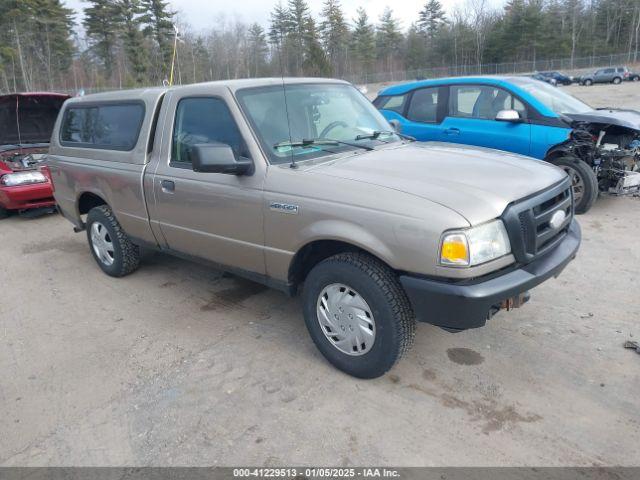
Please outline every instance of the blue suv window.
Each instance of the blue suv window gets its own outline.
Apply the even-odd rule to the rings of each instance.
[[[401,115],[404,115],[406,101],[408,95],[383,96],[377,98],[374,104],[378,109],[383,109],[396,112]]]
[[[450,90],[449,107],[449,115],[453,117],[465,118],[488,119],[493,120],[499,111],[504,110],[516,110],[523,115],[526,109],[522,102],[506,91],[500,88],[484,85],[461,85],[459,86],[452,86]]]
[[[434,87],[432,88],[425,88],[414,91],[407,113],[407,118],[412,121],[424,123],[437,123],[438,113],[438,97],[439,87]]]

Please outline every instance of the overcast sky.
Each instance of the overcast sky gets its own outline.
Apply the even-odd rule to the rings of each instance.
[[[221,13],[231,18],[235,17],[248,23],[257,22],[266,27],[269,20],[269,13],[278,0],[238,0],[234,1],[224,0],[170,0],[171,7],[180,13],[180,17],[187,22],[197,30],[209,28],[215,24],[215,20]],[[362,5],[367,11],[371,19],[377,19],[387,5],[391,6],[397,16],[402,22],[403,29],[408,28],[416,19],[417,13],[427,1],[424,0],[342,0],[342,5],[349,20],[355,17],[357,8]],[[450,13],[458,6],[463,7],[468,0],[440,0],[446,10]],[[78,0],[64,0],[67,6],[79,11],[86,6],[85,2]],[[316,17],[321,9],[324,0],[307,0]],[[506,0],[487,0],[488,5],[499,6],[504,4]],[[281,2],[286,5],[286,0]]]

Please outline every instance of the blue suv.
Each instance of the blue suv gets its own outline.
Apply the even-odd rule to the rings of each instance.
[[[459,77],[445,79],[429,80],[392,86],[381,91],[373,103],[402,133],[422,141],[438,141],[480,146],[512,152],[548,161],[564,169],[572,179],[576,213],[585,213],[597,198],[599,189],[608,191],[618,188],[621,192],[631,184],[640,183],[640,174],[629,180],[633,172],[621,174],[624,178],[617,178],[619,166],[608,152],[601,151],[600,144],[617,145],[623,151],[627,143],[638,137],[640,130],[640,113],[630,111],[596,110],[568,94],[545,83],[525,77]]]

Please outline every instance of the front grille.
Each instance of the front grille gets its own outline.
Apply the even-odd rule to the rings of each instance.
[[[527,263],[551,250],[561,242],[566,235],[573,217],[573,201],[570,181],[567,179],[556,186],[510,205],[505,211],[503,217],[511,243],[513,253],[519,263]],[[557,219],[562,219],[562,215],[557,215],[558,211],[563,211],[565,218],[561,222]],[[552,225],[551,220],[555,217],[557,225]]]

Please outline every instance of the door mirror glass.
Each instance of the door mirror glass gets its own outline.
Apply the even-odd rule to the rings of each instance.
[[[495,120],[499,121],[508,122],[520,122],[521,118],[519,112],[515,110],[501,110],[496,114]]]
[[[194,172],[211,173],[220,173],[234,175],[244,175],[250,173],[253,166],[252,160],[246,158],[242,158],[237,159],[230,145],[216,142],[210,143],[192,145],[189,149],[189,155]]]

